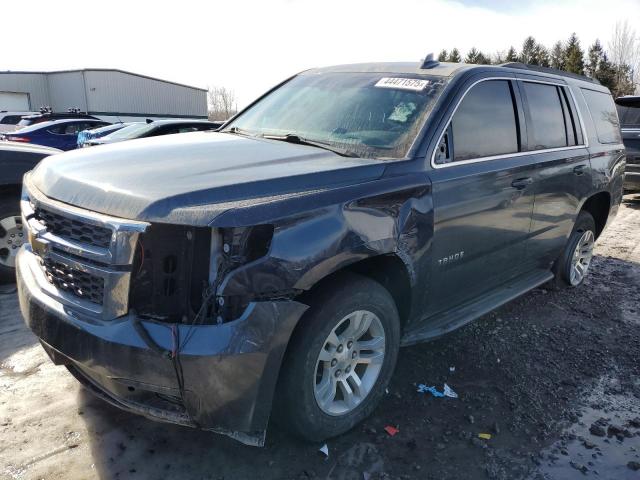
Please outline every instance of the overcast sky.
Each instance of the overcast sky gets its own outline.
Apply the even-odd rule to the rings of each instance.
[[[0,55],[0,70],[49,70],[92,67],[117,68],[202,87],[217,85],[235,89],[239,108],[279,81],[305,68],[344,63],[375,61],[417,61],[427,53],[458,47],[463,53],[474,45],[489,54],[512,44],[518,48],[529,33],[548,46],[576,31],[584,48],[598,37],[606,47],[616,21],[627,19],[640,34],[640,0],[541,0],[535,1],[481,0],[328,0],[316,1],[294,0],[171,1],[113,0],[98,2],[32,0],[14,5],[16,9],[3,5],[0,21],[3,42]]]

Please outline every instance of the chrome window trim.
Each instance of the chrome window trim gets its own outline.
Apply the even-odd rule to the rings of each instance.
[[[464,92],[456,104],[453,110],[446,121],[445,126],[439,134],[435,143],[435,147],[432,153],[430,163],[432,168],[437,169],[446,168],[458,165],[462,165],[494,160],[545,153],[580,149],[589,148],[588,139],[581,112],[573,92],[569,85],[558,82],[525,78],[517,75],[507,77],[488,77],[480,79],[471,84]],[[437,148],[450,124],[461,103],[472,88],[479,83],[494,80],[521,81],[523,82],[538,83],[563,87],[570,93],[577,114],[582,135],[583,143],[579,145],[527,151],[481,157],[461,161],[438,164],[435,159]]]

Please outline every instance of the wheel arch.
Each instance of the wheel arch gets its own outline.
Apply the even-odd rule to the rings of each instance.
[[[607,223],[611,207],[611,194],[605,190],[592,195],[586,199],[581,208],[580,211],[585,211],[591,214],[594,219],[596,226],[596,239],[598,238],[604,229]]]
[[[398,310],[401,323],[401,327],[405,325],[410,315],[412,300],[412,291],[411,278],[406,265],[398,255],[392,253],[373,256],[349,264],[329,274],[318,281],[309,289],[303,292],[298,298],[303,303],[318,290],[334,283],[336,278],[347,273],[355,273],[371,279],[379,283],[390,293]]]

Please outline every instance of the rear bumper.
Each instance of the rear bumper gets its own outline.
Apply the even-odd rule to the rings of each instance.
[[[16,263],[20,306],[26,323],[40,339],[46,351],[55,363],[67,365],[74,376],[103,399],[121,408],[158,420],[201,428],[225,434],[252,445],[262,445],[271,409],[273,395],[282,358],[291,333],[307,306],[294,301],[268,301],[251,303],[241,318],[221,325],[177,325],[181,343],[187,338],[180,355],[184,381],[184,396],[180,395],[173,361],[150,349],[134,328],[132,313],[111,321],[99,321],[83,317],[48,293],[44,282],[49,285],[29,245],[25,245],[18,255]],[[140,322],[155,342],[165,350],[172,351],[173,337],[170,324],[145,320]]]

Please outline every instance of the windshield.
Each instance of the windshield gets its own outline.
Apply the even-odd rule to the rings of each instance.
[[[277,136],[294,135],[307,140],[332,146],[352,153],[360,157],[395,159],[405,157],[412,143],[448,79],[436,76],[382,73],[309,73],[297,76],[267,96],[227,125],[223,131],[259,136]]]
[[[134,123],[118,130],[102,138],[105,139],[115,139],[119,140],[128,139],[138,138],[143,135],[154,129],[155,127],[153,123]]]

